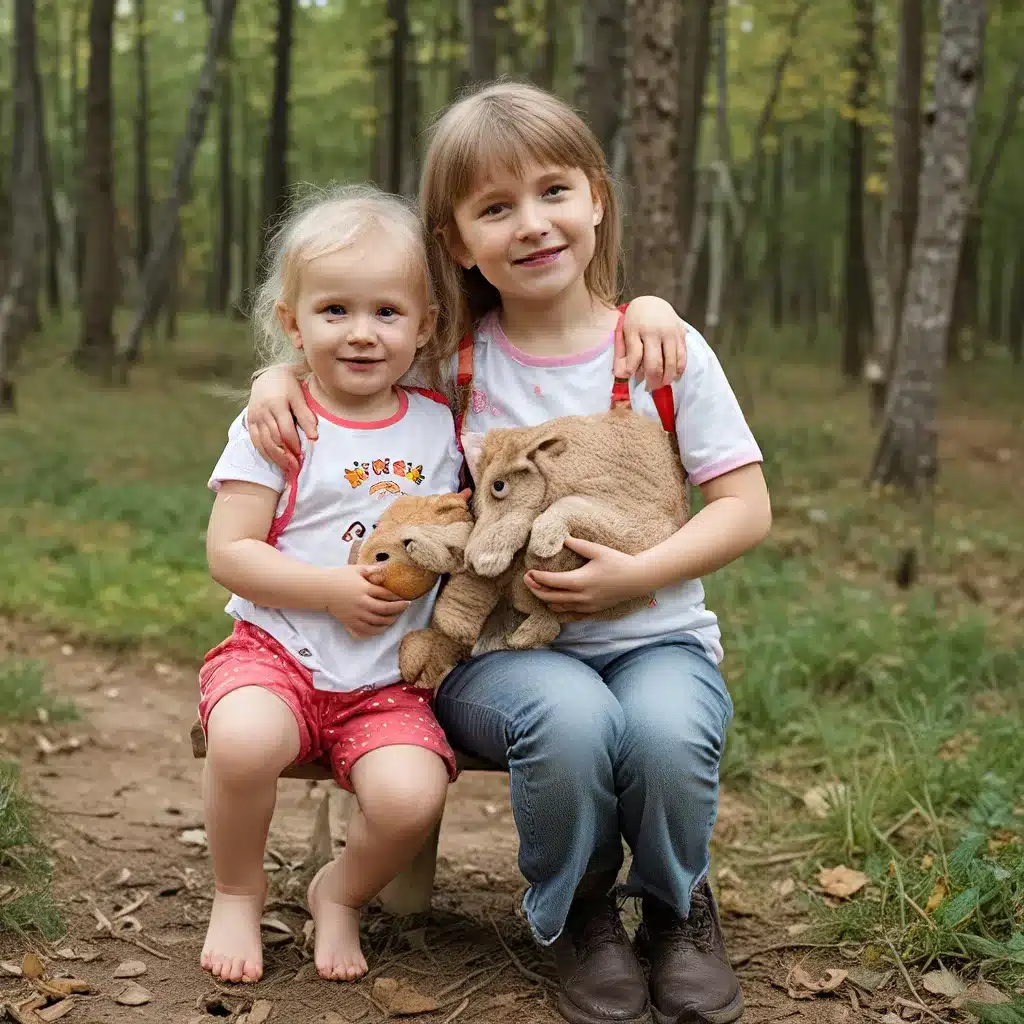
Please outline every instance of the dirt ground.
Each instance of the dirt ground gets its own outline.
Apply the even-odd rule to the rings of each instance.
[[[505,775],[468,773],[453,786],[444,819],[433,908],[429,919],[392,919],[372,909],[365,916],[370,974],[358,984],[327,983],[317,978],[304,943],[305,909],[301,869],[320,795],[333,786],[282,779],[269,845],[270,897],[265,924],[265,978],[255,986],[218,985],[198,967],[212,885],[204,848],[182,841],[202,825],[199,763],[192,759],[187,733],[195,714],[195,668],[141,655],[73,648],[54,636],[0,619],[0,654],[34,657],[49,663],[51,691],[72,697],[83,716],[71,725],[7,728],[1,753],[20,759],[26,789],[48,812],[42,826],[53,849],[55,890],[70,933],[53,945],[16,935],[0,935],[0,1002],[18,1006],[33,989],[11,972],[34,949],[50,978],[75,976],[91,985],[91,994],[73,995],[65,1020],[71,1024],[196,1023],[220,1017],[250,1024],[336,1024],[379,1021],[402,1006],[391,991],[402,982],[402,998],[429,997],[438,1009],[408,1018],[433,1024],[464,1022],[546,1024],[560,1020],[553,1007],[553,969],[513,912],[514,894],[522,883]],[[834,993],[794,1001],[787,994],[787,976],[796,964],[818,979],[827,968],[858,969],[842,950],[793,947],[805,923],[785,852],[754,850],[748,845],[752,808],[725,792],[716,835],[715,868],[718,883],[731,889],[723,910],[725,934],[745,988],[749,1023],[879,1021],[908,994],[897,974],[871,994],[877,981],[849,979]],[[331,796],[334,842],[344,834],[341,793]],[[129,980],[113,976],[123,961],[140,961],[146,971]],[[24,1013],[24,1020],[56,1020],[56,1007],[40,1018]],[[39,736],[59,747],[44,754]],[[141,1005],[128,1007],[116,1001],[134,996]],[[79,739],[75,748],[61,749],[60,740]],[[904,1009],[907,1020],[919,1019],[919,1011]]]

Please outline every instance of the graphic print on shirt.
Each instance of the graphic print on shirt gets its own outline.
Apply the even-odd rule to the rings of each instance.
[[[373,477],[386,476],[390,475],[404,479],[418,485],[422,484],[424,479],[423,465],[414,465],[411,460],[384,458],[379,458],[366,462],[354,461],[352,467],[344,470],[344,476],[353,489],[357,489]],[[370,494],[383,498],[388,494],[408,493],[392,480],[371,484]]]

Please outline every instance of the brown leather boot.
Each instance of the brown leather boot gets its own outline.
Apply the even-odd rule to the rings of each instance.
[[[740,1018],[743,1011],[743,998],[739,983],[729,962],[721,932],[717,910],[710,886],[706,879],[693,891],[689,915],[684,921],[673,910],[653,897],[643,898],[643,920],[637,935],[636,946],[638,954],[650,964],[650,996],[655,1024],[727,1024]]]
[[[562,934],[552,945],[560,984],[557,1006],[562,1016],[572,1024],[645,1024],[648,1020],[648,996],[646,980],[622,925],[615,900],[609,890],[614,879],[585,879],[578,890]]]

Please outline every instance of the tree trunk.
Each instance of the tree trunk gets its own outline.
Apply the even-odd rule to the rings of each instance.
[[[681,239],[681,253],[689,250],[697,204],[700,131],[704,112],[704,102],[711,44],[711,29],[714,0],[699,0],[685,6],[679,29],[678,51],[682,56],[682,66],[679,79],[679,103],[681,114],[679,134],[679,225]]]
[[[55,206],[55,188],[45,125],[46,117],[45,103],[37,54],[33,66],[33,82],[35,115],[34,120],[35,144],[37,148],[37,161],[41,182],[46,248],[45,279],[47,303],[51,311],[59,312],[61,308],[60,286],[59,282],[60,238]]]
[[[580,57],[578,64],[579,83],[577,101],[610,162],[621,125],[625,72],[627,23],[626,0],[588,0],[581,9],[582,25]]]
[[[778,144],[772,159],[771,192],[766,247],[771,282],[770,293],[770,321],[773,328],[780,329],[785,321],[785,284],[783,272],[784,262],[783,238],[784,162],[783,130],[781,124],[777,133]]]
[[[866,103],[873,63],[874,10],[872,0],[854,0],[854,16],[858,37],[851,55],[852,82],[849,97],[851,116],[849,120],[849,145],[845,260],[844,265],[843,337],[841,369],[844,377],[851,381],[859,378],[863,366],[865,337],[869,334],[871,295],[865,256],[866,250],[864,226],[864,130],[861,120]]]
[[[478,83],[492,79],[496,76],[497,60],[497,15],[498,0],[469,0],[469,30],[468,63],[469,78],[472,83]]]
[[[986,320],[987,340],[999,344],[1004,340],[1005,280],[1004,274],[1005,240],[1003,231],[997,230],[992,232],[991,253],[989,263]]]
[[[1024,353],[1024,249],[1019,247],[1011,275],[1011,287],[1009,301],[1007,332],[1008,346],[1014,366],[1021,366]]]
[[[294,0],[277,0],[277,28],[275,44],[275,65],[273,98],[264,154],[262,219],[264,232],[270,232],[287,204],[290,91],[290,74],[293,31],[293,16]],[[228,0],[233,8],[235,0]]]
[[[253,128],[249,107],[247,81],[240,77],[239,82],[239,91],[241,95],[241,172],[239,178],[239,225],[240,247],[239,263],[240,275],[240,289],[243,294],[242,307],[248,313],[248,301],[245,294],[254,286],[252,252],[252,234],[253,190],[251,177],[253,164],[251,142]]]
[[[141,343],[143,326],[153,315],[165,290],[181,209],[188,197],[195,156],[204,136],[206,124],[215,89],[218,61],[229,41],[236,0],[220,0],[214,6],[204,60],[188,114],[185,131],[178,149],[168,197],[161,218],[158,231],[143,274],[141,285],[142,296],[131,325],[119,348],[126,367],[137,360]]]
[[[682,7],[677,0],[635,0],[631,30],[630,101],[632,116],[632,146],[634,193],[634,258],[632,280],[635,294],[656,294],[673,303],[678,303],[681,274],[679,210],[679,77],[681,70],[675,50]]]
[[[219,180],[218,221],[217,225],[214,292],[214,307],[217,312],[226,313],[230,302],[232,283],[232,257],[234,237],[233,210],[233,186],[234,182],[232,104],[232,71],[230,59],[230,47],[226,47],[218,78],[218,174]]]
[[[403,159],[405,155],[406,141],[404,126],[406,122],[406,54],[408,46],[409,29],[408,0],[387,0],[387,16],[391,29],[391,41],[389,67],[389,148],[387,186],[388,191],[397,194],[402,192],[403,182]]]
[[[136,107],[135,130],[135,176],[136,234],[136,263],[139,274],[143,272],[151,244],[151,200],[149,178],[148,131],[150,113],[149,109],[146,37],[148,30],[145,11],[145,0],[135,0],[136,30]]]
[[[14,0],[14,123],[11,221],[10,256],[0,295],[0,411],[13,411],[15,407],[15,389],[13,375],[26,339],[34,321],[41,274],[41,253],[45,229],[38,146],[40,110],[37,103],[39,96],[36,86],[38,81],[35,10],[34,0]]]
[[[875,349],[868,369],[872,385],[872,418],[880,417],[891,377],[897,337],[901,330],[902,312],[918,211],[918,194],[921,164],[921,99],[924,40],[923,0],[902,0],[895,96],[893,115],[894,151],[888,181],[889,209],[881,240],[885,246],[884,257],[889,310],[888,331],[876,330]],[[876,316],[876,326],[882,322]]]
[[[115,238],[115,212],[113,154],[113,104],[111,84],[112,40],[115,0],[93,0],[89,25],[89,66],[86,108],[85,150],[83,160],[83,208],[85,224],[81,335],[73,360],[80,369],[106,377],[110,375],[115,357],[113,318],[118,286],[118,268]]]
[[[955,285],[950,328],[947,337],[947,361],[957,361],[962,355],[975,353],[979,320],[979,265],[982,242],[981,233],[981,220],[976,213],[969,212],[967,218]]]
[[[544,0],[544,16],[545,34],[541,48],[535,77],[538,85],[550,91],[554,86],[557,55],[557,41],[558,7],[556,0]]]
[[[70,132],[72,156],[71,161],[75,183],[73,191],[74,197],[73,231],[74,239],[73,263],[76,288],[80,299],[84,273],[84,156],[82,144],[82,123],[79,56],[81,47],[81,23],[80,6],[77,1],[72,8],[70,40],[69,44],[70,60],[71,93],[69,107]]]
[[[942,0],[940,37],[934,88],[935,118],[925,141],[918,207],[920,211],[914,239],[894,375],[887,400],[885,419],[871,473],[873,480],[917,493],[933,485],[937,472],[937,430],[938,394],[943,369],[957,267],[971,200],[969,175],[972,134],[978,96],[985,21],[984,0]]]

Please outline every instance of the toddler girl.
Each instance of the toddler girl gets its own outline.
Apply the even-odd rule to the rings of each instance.
[[[211,576],[233,593],[226,610],[235,620],[233,635],[208,654],[200,674],[200,716],[208,741],[203,794],[216,889],[201,965],[222,981],[256,981],[262,974],[260,920],[266,889],[262,863],[280,772],[289,764],[326,759],[339,785],[355,793],[359,807],[350,821],[344,853],[315,876],[307,894],[316,929],[315,963],[322,978],[353,979],[367,970],[359,942],[359,910],[411,860],[442,812],[448,780],[455,774],[455,757],[431,710],[429,694],[401,684],[397,653],[404,631],[428,625],[434,594],[409,603],[383,588],[373,568],[350,563],[353,543],[370,531],[386,505],[400,494],[434,494],[455,491],[462,462],[449,409],[436,394],[398,385],[419,351],[432,343],[435,320],[421,226],[402,200],[363,187],[336,191],[303,204],[280,229],[271,274],[259,293],[255,321],[273,362],[289,350],[301,363],[303,397],[319,418],[319,439],[315,446],[302,439],[296,464],[286,475],[260,455],[249,440],[245,413],[235,420],[209,484],[216,493],[206,544]]]

